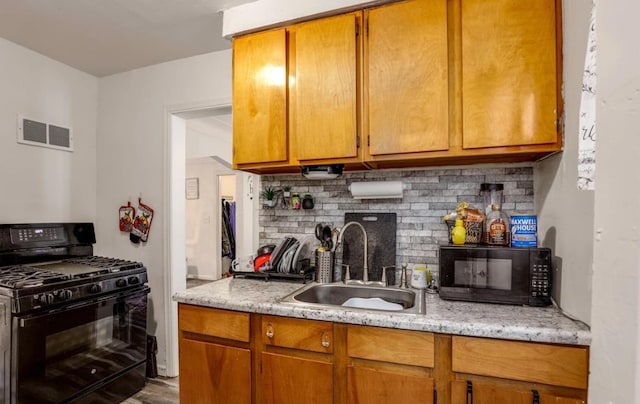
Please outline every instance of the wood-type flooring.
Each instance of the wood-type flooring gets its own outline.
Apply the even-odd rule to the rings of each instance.
[[[156,378],[151,378],[147,379],[145,387],[139,392],[126,400],[121,403],[123,404],[174,404],[179,403],[179,393],[178,378],[168,378],[159,376]]]

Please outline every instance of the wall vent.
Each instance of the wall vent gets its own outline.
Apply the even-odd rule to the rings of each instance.
[[[19,115],[17,125],[17,142],[23,144],[38,146],[67,151],[73,151],[73,136],[71,128],[55,124],[38,121]]]

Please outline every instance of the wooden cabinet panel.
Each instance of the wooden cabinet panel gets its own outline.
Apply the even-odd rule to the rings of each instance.
[[[393,373],[365,367],[352,367],[348,367],[348,403],[353,404],[357,403],[362,404],[369,403],[374,404],[420,403],[429,404],[433,403],[434,389],[434,382],[432,378],[425,376],[419,376],[407,375],[399,373]]]
[[[452,404],[467,404],[471,403],[476,404],[532,404],[533,400],[533,395],[531,391],[524,391],[512,390],[507,388],[494,385],[486,385],[474,383],[471,391],[468,390],[467,381],[454,381],[452,384]]]
[[[367,40],[365,44],[365,53],[368,131],[369,135],[369,154],[374,155],[447,150],[449,145],[448,121],[449,117],[448,90],[447,5],[446,0],[413,0],[388,5],[370,10],[365,15],[367,22]]]
[[[313,320],[296,319],[283,317],[265,316],[262,320],[262,340],[264,344],[288,348],[293,348],[315,352],[328,353],[332,353],[334,349],[333,338],[333,323]]]
[[[271,31],[235,38],[233,42],[233,158],[235,166],[244,164],[259,163],[284,162],[288,158],[286,126],[287,122],[286,88],[287,76],[286,66],[287,58],[286,29]]]
[[[348,325],[348,342],[347,353],[351,357],[432,368],[434,367],[434,334],[429,333],[361,326]]]
[[[193,404],[228,403],[247,404],[251,403],[251,354],[249,350],[231,347],[181,338],[179,349],[180,402]]]
[[[356,25],[358,18],[356,14],[353,13],[304,23],[291,28],[292,45],[295,63],[292,74],[295,70],[295,75],[290,82],[292,125],[292,135],[295,139],[297,153],[296,157],[300,160],[313,160],[357,157],[358,107],[357,65],[358,61],[356,37]]]
[[[462,93],[463,147],[471,148],[528,145],[556,143],[558,135],[556,125],[557,113],[556,8],[554,0],[527,2],[516,0],[462,0],[461,20],[462,34]]]
[[[585,404],[587,400],[574,398],[556,396],[551,394],[540,394],[540,404]]]
[[[179,324],[179,330],[193,333],[239,341],[248,342],[250,337],[249,330],[249,323],[250,315],[245,313],[209,308],[184,304],[179,304],[178,308]]]
[[[284,355],[262,352],[262,397],[265,404],[295,403],[300,404],[324,404],[333,402],[333,365],[329,362],[324,362],[319,360],[305,359]]]
[[[485,383],[473,382],[470,389],[466,381],[457,380],[452,382],[452,404],[530,404],[534,403],[534,389],[518,388],[504,384],[496,383]],[[577,398],[564,397],[546,393],[538,395],[540,404],[584,404],[585,400]]]
[[[454,336],[452,340],[452,363],[453,371],[457,372],[488,376],[582,389],[586,389],[588,380],[588,348],[571,347],[538,343],[533,343]]]

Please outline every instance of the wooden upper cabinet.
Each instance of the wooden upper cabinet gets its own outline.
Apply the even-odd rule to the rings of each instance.
[[[358,153],[357,143],[358,129],[358,84],[358,49],[356,29],[361,13],[351,13],[344,15],[317,20],[300,24],[290,28],[291,71],[290,88],[290,106],[292,135],[295,143],[296,159],[301,160],[344,159],[357,157]]]
[[[234,38],[233,43],[233,159],[234,166],[247,164],[285,162],[288,158],[286,89],[287,73],[286,69],[287,57],[286,29],[271,31]]]
[[[530,145],[556,143],[558,137],[556,121],[558,116],[557,105],[556,16],[556,0],[542,0],[531,2],[516,0],[461,0],[462,82],[463,148]]]
[[[365,43],[365,74],[369,144],[370,155],[447,150],[449,146],[448,59],[447,34],[447,0],[412,0],[392,4],[369,10],[364,14],[367,21],[367,37]]]

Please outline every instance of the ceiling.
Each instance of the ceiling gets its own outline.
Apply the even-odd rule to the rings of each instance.
[[[230,48],[230,41],[222,38],[222,10],[256,0],[0,0],[0,33],[1,37],[68,65],[98,77],[110,75],[154,64]]]

